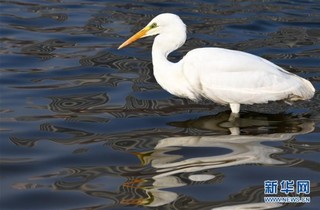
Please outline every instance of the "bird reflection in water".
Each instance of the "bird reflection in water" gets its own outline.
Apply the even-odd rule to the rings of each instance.
[[[230,123],[228,112],[223,112],[213,116],[206,116],[198,119],[181,122],[171,122],[170,125],[181,131],[170,135],[168,131],[163,131],[158,135],[154,129],[149,132],[134,131],[106,137],[100,139],[108,139],[107,145],[115,150],[128,152],[140,159],[140,165],[128,166],[102,166],[74,167],[53,174],[39,176],[38,179],[57,178],[52,187],[57,190],[78,190],[93,196],[107,199],[109,203],[102,207],[137,206],[155,207],[166,206],[174,206],[178,209],[185,207],[189,209],[214,208],[225,206],[237,209],[247,207],[258,209],[278,208],[279,204],[265,204],[262,199],[264,190],[262,186],[251,186],[242,190],[235,195],[225,200],[207,201],[200,201],[192,196],[180,194],[171,189],[194,185],[214,185],[224,182],[224,174],[219,169],[233,166],[246,165],[265,166],[265,167],[278,165],[290,167],[296,165],[303,167],[310,167],[306,164],[302,165],[305,160],[280,157],[285,152],[283,147],[270,146],[269,142],[292,140],[297,135],[313,132],[315,123],[311,116],[294,116],[289,114],[265,115],[250,113],[245,113],[239,118]],[[302,151],[314,149],[311,144]],[[118,180],[118,184],[112,183],[113,179]],[[26,186],[36,186],[32,183],[27,183]],[[297,145],[297,153],[302,145]],[[236,127],[237,133],[233,133]],[[304,146],[309,142],[303,142]],[[102,179],[107,181],[101,183]],[[110,189],[111,185],[115,189]]]
[[[160,206],[173,202],[180,198],[178,194],[162,189],[179,187],[194,184],[205,184],[219,182],[223,179],[223,175],[218,173],[206,173],[205,171],[212,172],[212,169],[249,164],[255,164],[267,166],[278,165],[290,165],[297,164],[297,162],[278,158],[271,155],[282,153],[282,149],[262,144],[262,142],[279,141],[284,141],[289,140],[300,134],[311,133],[314,129],[314,122],[304,118],[295,117],[288,115],[269,115],[261,116],[261,114],[254,116],[253,113],[243,118],[239,118],[235,121],[231,123],[228,117],[228,113],[221,113],[216,116],[209,116],[193,120],[182,122],[175,122],[170,124],[187,128],[193,128],[211,130],[215,132],[229,129],[232,134],[228,135],[184,136],[163,138],[159,141],[152,151],[134,152],[144,166],[150,165],[155,171],[152,177],[153,182],[150,187],[150,181],[145,183],[142,177],[130,180],[131,187],[138,187],[146,190],[147,198],[141,198],[138,203],[153,207]],[[265,209],[279,207],[279,204],[268,204],[261,202],[254,203],[241,204],[232,206],[233,209],[248,207],[258,209]],[[188,157],[181,152],[176,152],[180,150],[182,151],[186,148],[199,148],[199,154],[192,157]],[[222,150],[227,151],[227,153],[212,155],[205,155],[206,148],[213,150]],[[237,134],[243,129],[246,135],[236,135],[234,130],[237,125]],[[212,208],[219,203],[212,202],[205,204]],[[195,209],[202,207],[203,203],[199,203],[190,208]],[[260,188],[259,191],[261,196],[264,189]]]

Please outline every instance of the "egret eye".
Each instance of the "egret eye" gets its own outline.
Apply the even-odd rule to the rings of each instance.
[[[157,27],[157,24],[156,23],[152,23],[150,26],[151,30],[152,29]]]

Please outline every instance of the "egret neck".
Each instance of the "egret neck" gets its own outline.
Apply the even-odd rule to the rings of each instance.
[[[186,29],[184,24],[184,28],[175,29],[173,33],[169,31],[165,33],[161,33],[155,37],[152,49],[152,57],[153,69],[154,75],[158,83],[162,88],[166,90],[170,93],[177,96],[182,97],[187,97],[193,100],[196,100],[200,97],[196,94],[195,94],[191,86],[185,77],[183,73],[183,59],[176,63],[170,62],[167,58],[170,53],[179,48],[185,43],[186,39]]]

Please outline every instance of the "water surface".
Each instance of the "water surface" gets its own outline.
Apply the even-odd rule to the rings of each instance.
[[[16,1],[0,1],[1,31],[0,35],[1,89],[1,131],[0,151],[1,209],[213,209],[217,208],[232,209],[256,208],[261,209],[318,209],[320,189],[319,139],[320,99],[319,94],[320,82],[320,4],[316,1],[185,1],[100,1],[20,0]],[[151,52],[152,38],[146,38],[120,51],[116,48],[127,38],[146,24],[156,15],[164,12],[171,12],[180,15],[188,27],[188,39],[185,45],[169,58],[174,61],[180,59],[186,52],[197,47],[215,46],[246,51],[263,57],[311,81],[317,90],[314,99],[289,105],[282,102],[274,102],[267,105],[243,106],[240,119],[229,123],[229,108],[206,101],[198,103],[175,97],[167,93],[156,83],[152,73]],[[311,181],[311,204],[264,204],[264,180],[292,180],[305,179]]]

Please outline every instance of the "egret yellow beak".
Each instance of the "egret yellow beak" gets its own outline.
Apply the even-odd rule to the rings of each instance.
[[[118,49],[120,49],[132,43],[141,38],[145,36],[146,34],[150,29],[149,27],[146,27],[144,28],[132,36],[118,47]]]

